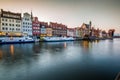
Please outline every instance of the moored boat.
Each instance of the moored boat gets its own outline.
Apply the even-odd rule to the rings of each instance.
[[[43,36],[42,41],[49,42],[54,42],[67,41],[72,41],[76,40],[72,37],[44,37]]]
[[[0,38],[0,44],[5,44],[18,43],[32,43],[36,41],[32,38],[27,36],[28,37],[8,37]]]

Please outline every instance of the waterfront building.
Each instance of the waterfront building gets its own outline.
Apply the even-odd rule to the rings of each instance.
[[[52,35],[52,29],[50,25],[49,24],[46,28],[46,36],[51,37]]]
[[[40,22],[40,31],[41,29],[40,33],[41,31],[40,36],[43,37],[47,36],[47,33],[46,28],[48,27],[48,23],[46,22]]]
[[[8,11],[3,11],[5,10],[1,9],[0,14],[0,36],[22,36],[22,32],[21,21],[21,13],[16,13]]]
[[[100,36],[100,29],[99,28],[97,29],[96,30],[95,36],[98,37]]]
[[[115,29],[109,29],[108,32],[108,37],[113,37],[114,35]]]
[[[102,36],[103,38],[107,38],[107,33],[104,29],[102,32]]]
[[[91,29],[91,36],[95,36],[95,28],[93,26]]]
[[[62,24],[51,22],[50,21],[50,25],[53,31],[52,30],[52,35],[55,36],[60,36],[58,37],[62,36],[65,37],[63,36],[67,36],[67,26]]]
[[[83,36],[85,37],[89,37],[89,25],[84,23],[83,23],[81,27],[83,30],[83,34],[84,32]]]
[[[76,32],[77,34],[77,29],[76,28],[72,28],[74,29],[73,36],[75,39],[77,37]]]
[[[26,12],[26,13],[23,14],[22,23],[22,29],[23,35],[32,36],[33,36],[32,31],[32,15],[31,17],[32,13],[30,16],[30,14]]]
[[[83,23],[81,27],[83,31],[83,36],[86,37],[90,37],[91,35],[91,30],[92,22],[90,20],[89,24],[87,24]]]
[[[80,27],[79,30],[79,38],[84,38],[85,34],[85,32],[84,28]]]
[[[79,28],[81,27],[76,27],[75,30],[76,34],[75,32],[76,38],[79,38]]]
[[[70,37],[74,37],[74,28],[67,28],[67,36]]]
[[[34,37],[40,37],[40,23],[38,19],[38,17],[33,17],[32,26],[32,33]]]

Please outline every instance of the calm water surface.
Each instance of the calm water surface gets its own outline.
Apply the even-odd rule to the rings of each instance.
[[[65,42],[50,42],[42,43],[44,42],[39,43],[23,44],[14,44],[4,45],[0,45],[0,80],[114,80],[118,72],[120,72],[120,39],[116,39],[112,40],[104,40],[91,42],[85,41]]]

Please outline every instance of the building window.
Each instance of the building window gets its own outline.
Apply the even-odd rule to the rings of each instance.
[[[18,20],[16,20],[16,23],[20,23],[20,21]]]
[[[4,21],[4,19],[1,20]]]
[[[14,26],[14,24],[11,25]]]
[[[4,23],[1,24],[4,26]]]
[[[11,24],[8,25],[11,26]]]
[[[2,27],[2,31],[3,30],[6,28]]]
[[[4,20],[7,21],[7,20],[8,19]]]
[[[14,20],[11,21],[14,22]]]
[[[6,25],[7,26],[8,26],[7,22]]]
[[[20,25],[17,26],[20,27]]]
[[[11,19],[8,21],[11,22]]]
[[[8,30],[8,28],[5,29]]]

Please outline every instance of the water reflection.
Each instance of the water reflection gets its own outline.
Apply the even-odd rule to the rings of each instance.
[[[66,42],[64,42],[64,48],[68,47],[67,46]]]
[[[0,59],[2,59],[3,55],[3,53],[1,49],[0,50]]]
[[[10,45],[10,52],[13,57],[14,54],[14,45]]]
[[[116,41],[111,41],[107,40],[105,41],[101,41],[95,40],[97,41],[84,41],[64,42],[48,42],[44,43],[42,42],[38,43],[24,44],[19,44],[1,45],[0,48],[0,72],[1,70],[0,76],[0,80],[71,80],[69,79],[76,80],[89,80],[87,79],[94,80],[113,80],[115,74],[120,70],[119,60],[120,61],[119,55],[120,57],[119,50],[120,52],[119,46],[120,48],[120,42]],[[110,55],[112,52],[112,58]],[[110,50],[108,52],[108,49],[112,49]],[[6,73],[6,76],[2,76],[5,75]]]

